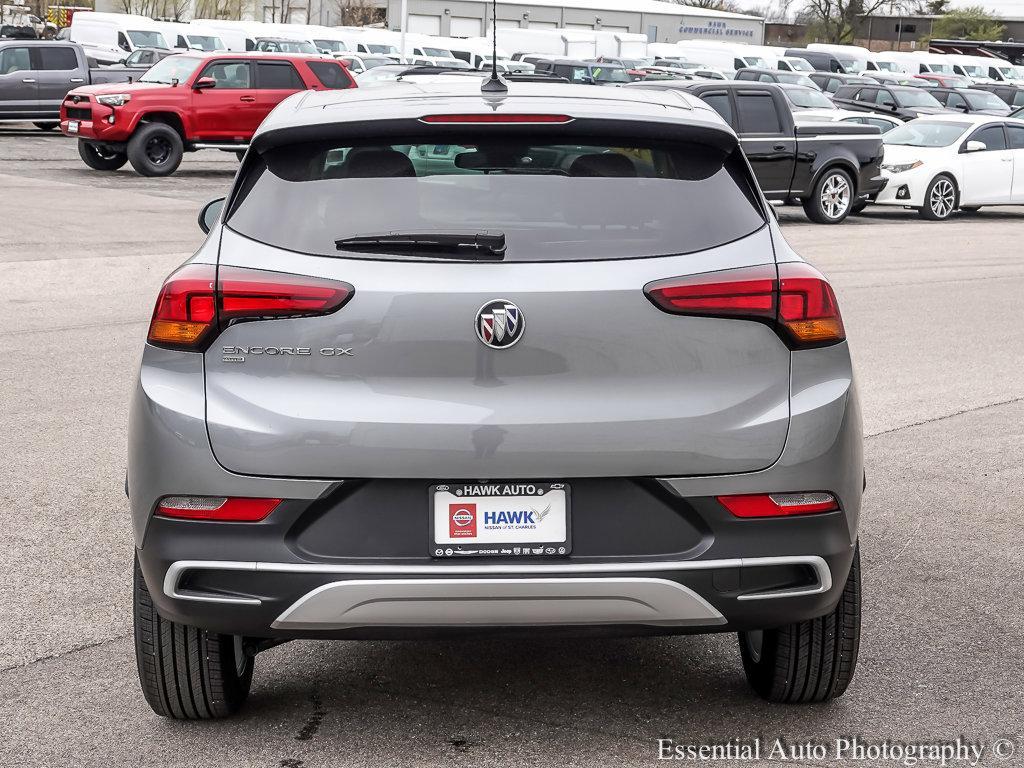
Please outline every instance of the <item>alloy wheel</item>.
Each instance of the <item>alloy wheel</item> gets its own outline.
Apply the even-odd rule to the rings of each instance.
[[[839,174],[834,174],[826,179],[821,191],[820,198],[822,210],[829,218],[836,219],[844,215],[850,206],[851,194],[850,186],[845,177]]]
[[[951,214],[954,208],[955,200],[955,190],[953,184],[947,179],[940,179],[932,188],[929,198],[929,206],[936,217],[941,218],[946,218]]]

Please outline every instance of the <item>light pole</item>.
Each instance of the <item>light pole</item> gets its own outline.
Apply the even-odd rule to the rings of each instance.
[[[404,62],[406,55],[406,34],[408,19],[408,0],[402,0],[401,3],[401,12],[400,10],[401,20],[400,54]]]

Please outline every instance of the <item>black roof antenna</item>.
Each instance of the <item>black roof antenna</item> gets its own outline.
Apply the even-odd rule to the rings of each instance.
[[[508,86],[505,80],[500,77],[497,66],[496,17],[496,4],[497,0],[492,0],[492,64],[490,77],[481,85],[481,91],[485,93],[498,94],[508,92]]]

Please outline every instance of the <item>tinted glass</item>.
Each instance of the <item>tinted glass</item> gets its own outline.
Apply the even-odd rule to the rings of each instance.
[[[210,64],[202,72],[200,76],[215,79],[217,89],[247,89],[252,87],[250,68],[248,62],[239,62],[223,61]]]
[[[821,92],[816,89],[806,88],[786,89],[784,92],[787,98],[794,107],[806,109],[837,109],[833,102],[829,99]]]
[[[634,258],[693,252],[727,243],[752,233],[765,224],[740,148],[727,155],[712,147],[697,144],[641,145],[626,137],[622,146],[598,145],[563,134],[556,137],[482,137],[449,133],[400,145],[297,144],[273,149],[249,159],[241,174],[239,200],[228,219],[229,227],[250,238],[292,251],[349,258],[390,258],[386,255],[337,250],[335,240],[387,232],[501,231],[507,239],[506,261],[559,261]]]
[[[30,55],[28,48],[5,48],[0,50],[0,75],[23,71],[31,70]]]
[[[197,35],[189,34],[188,41],[191,46],[197,46],[204,51],[210,51],[223,50],[225,47],[219,37],[202,35]]]
[[[941,107],[938,101],[928,92],[915,88],[906,88],[895,91],[895,92],[901,106],[924,107]]]
[[[1006,128],[1009,139],[1009,149],[1024,149],[1024,127],[1014,126],[1007,126]]]
[[[62,47],[41,46],[39,50],[41,58],[41,65],[43,70],[59,70],[64,71],[77,69],[78,64],[75,52],[72,48]]]
[[[294,67],[288,63],[277,63],[260,62],[256,63],[258,88],[265,90],[303,90],[305,86]]]
[[[982,92],[964,94],[964,96],[974,109],[985,109],[1009,112],[1008,107],[1004,101],[994,94]]]
[[[986,151],[994,151],[1003,150],[1007,148],[1002,126],[996,125],[981,129],[968,138],[970,140],[983,142],[986,146]]]
[[[735,124],[730,100],[728,94],[724,93],[718,93],[714,94],[702,94],[700,98],[721,115],[724,120],[731,125]]]
[[[888,121],[875,118],[865,118],[864,122],[869,125],[871,125],[879,128],[881,133],[886,133],[890,131],[895,127],[894,124]]]
[[[737,109],[741,131],[749,133],[781,133],[782,125],[776,106],[772,97],[767,94],[741,94],[736,94]]]
[[[344,42],[336,40],[320,39],[314,39],[313,42],[317,48],[335,53],[347,51],[348,49]]]
[[[351,86],[352,82],[349,76],[339,64],[331,62],[316,62],[310,61],[308,65],[322,85],[330,89],[343,89]]]
[[[740,70],[736,73],[735,80],[756,80],[759,76],[758,74],[751,71]]]

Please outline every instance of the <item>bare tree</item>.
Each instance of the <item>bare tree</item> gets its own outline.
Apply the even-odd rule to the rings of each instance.
[[[891,0],[809,0],[798,16],[808,23],[812,30],[829,42],[836,43],[851,43],[854,37],[859,17],[874,14],[880,11],[890,11],[902,7],[902,2]]]
[[[384,11],[372,0],[335,0],[334,5],[335,12],[338,17],[338,24],[346,26],[363,26],[378,23],[384,20]]]

